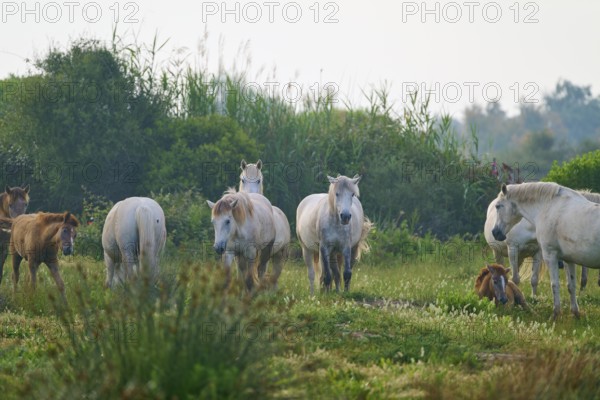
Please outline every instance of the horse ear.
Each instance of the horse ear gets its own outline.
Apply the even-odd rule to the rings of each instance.
[[[30,190],[30,186],[29,184],[24,187],[22,187],[25,192],[26,193],[28,194]]]
[[[334,178],[330,176],[327,176],[327,178],[329,182],[330,183],[332,184],[337,182],[337,178]]]
[[[511,270],[511,268],[505,268],[504,270],[507,275]]]
[[[230,204],[232,208],[235,208],[238,202],[238,199],[234,199]]]
[[[262,161],[259,159],[256,164],[257,169],[261,170],[262,166]]]
[[[501,188],[501,192],[505,195],[507,194],[507,187],[505,183],[503,183]]]
[[[247,165],[246,161],[243,158],[240,165],[241,170],[245,170],[245,169]]]
[[[356,174],[358,175],[355,175],[352,179],[353,182],[356,186],[359,183],[362,177],[363,176]]]
[[[64,223],[68,223],[70,219],[71,215],[72,214],[68,211],[66,212],[65,212],[63,221]]]
[[[487,264],[489,265],[486,265],[489,272],[491,273],[495,272],[494,271],[491,265]]]
[[[7,185],[5,187],[5,192],[10,195],[11,191],[10,187]]]
[[[207,203],[210,209],[213,209],[215,205],[215,203],[209,200],[206,200]]]

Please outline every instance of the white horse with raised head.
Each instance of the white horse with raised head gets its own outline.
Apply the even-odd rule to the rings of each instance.
[[[359,194],[358,184],[361,177],[357,175],[352,179],[345,176],[327,177],[330,183],[328,193],[313,194],[306,197],[302,200],[297,209],[296,220],[296,232],[302,248],[303,257],[308,269],[308,276],[311,295],[314,294],[314,280],[316,275],[319,280],[320,271],[315,272],[315,267],[319,268],[319,254],[323,267],[324,277],[323,282],[327,290],[331,289],[332,271],[334,276],[336,288],[339,292],[340,280],[340,273],[337,265],[339,261],[338,254],[342,255],[344,266],[344,277],[345,291],[349,290],[352,273],[352,266],[356,260],[360,258],[361,252],[368,250],[367,236],[372,227],[372,223],[364,216],[362,206],[358,198]]]
[[[272,205],[275,229],[275,240],[272,251],[273,273],[272,283],[275,289],[277,289],[277,283],[288,255],[291,238],[291,229],[287,218],[281,209]],[[262,161],[259,159],[256,164],[249,163],[242,159],[240,167],[242,171],[240,175],[240,192],[263,194],[263,188]],[[258,277],[262,280],[267,268],[267,263],[265,260],[264,264],[259,265],[258,272]]]
[[[589,268],[600,269],[600,205],[589,201],[580,193],[555,183],[545,183],[535,182],[516,185],[503,185],[496,204],[497,220],[492,232],[495,239],[503,241],[512,228],[524,218],[533,225],[543,258],[549,270],[554,302],[554,319],[560,314],[559,276],[558,261],[563,259],[566,264],[568,284],[571,303],[571,310],[576,317],[580,316],[576,296],[576,275],[575,264],[585,265]]]
[[[237,192],[233,189],[229,189],[220,200],[214,203],[207,199],[207,203],[211,209],[211,220],[215,233],[214,250],[222,257],[225,270],[227,275],[225,287],[229,286],[231,271],[231,265],[236,257],[240,275],[245,281],[248,292],[252,292],[257,279],[256,266],[266,264],[271,256],[276,234],[272,206],[268,199],[260,194],[254,193]]]
[[[504,264],[504,257],[508,257],[513,277],[513,282],[519,285],[520,281],[519,270],[525,258],[532,257],[532,268],[531,283],[533,296],[536,296],[542,257],[541,251],[536,238],[535,228],[527,219],[522,219],[508,232],[504,241],[498,241],[493,237],[492,230],[496,222],[497,216],[495,205],[499,199],[494,199],[490,204],[487,211],[487,216],[484,227],[484,235],[487,242],[494,254],[495,262],[499,264]],[[595,203],[600,203],[600,194],[591,192],[588,190],[578,190],[586,199]],[[581,291],[587,286],[588,273],[588,269],[582,266]]]
[[[166,237],[166,230],[164,212],[158,203],[152,199],[143,197],[131,197],[118,202],[112,208],[106,218],[102,234],[102,242],[104,253],[104,261],[107,269],[106,284],[108,288],[113,288],[115,273],[121,282],[127,281],[135,274],[147,274],[153,281],[158,275],[160,253],[164,248]]]

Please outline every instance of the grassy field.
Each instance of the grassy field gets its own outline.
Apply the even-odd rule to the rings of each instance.
[[[509,398],[597,398],[600,394],[600,382],[597,377],[600,360],[600,290],[596,285],[594,274],[587,289],[578,295],[582,316],[578,321],[570,315],[564,275],[561,271],[563,315],[554,323],[549,321],[552,311],[548,277],[540,282],[540,295],[534,300],[527,280],[521,286],[534,311],[497,308],[490,302],[479,300],[473,293],[474,279],[485,261],[477,256],[438,261],[434,257],[375,265],[367,259],[355,268],[350,292],[309,295],[305,268],[296,260],[289,261],[280,280],[280,291],[264,293],[249,301],[233,289],[230,294],[222,294],[220,270],[213,261],[199,262],[192,259],[164,259],[161,283],[154,288],[132,287],[110,292],[103,290],[104,268],[102,263],[76,257],[62,260],[61,271],[67,287],[68,308],[56,301],[56,288],[46,268],[40,271],[38,290],[33,294],[22,281],[18,293],[12,292],[11,271],[6,271],[0,290],[0,385],[3,399],[34,398],[178,398],[336,398],[343,399],[382,398]],[[27,267],[23,264],[22,280],[28,280]]]

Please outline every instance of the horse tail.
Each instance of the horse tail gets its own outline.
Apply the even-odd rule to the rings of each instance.
[[[141,274],[149,274],[154,278],[157,272],[157,254],[155,232],[153,225],[153,218],[150,209],[143,205],[136,209],[135,216],[138,230],[139,244],[139,266]]]
[[[356,260],[359,260],[363,252],[366,253],[370,251],[370,246],[367,241],[367,237],[369,233],[372,229],[374,225],[367,217],[365,217],[362,225],[360,238],[357,247],[356,256]]]

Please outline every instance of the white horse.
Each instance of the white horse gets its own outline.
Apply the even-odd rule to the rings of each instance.
[[[118,202],[112,208],[106,218],[102,234],[102,242],[104,253],[104,259],[107,270],[106,287],[113,287],[115,271],[121,282],[129,280],[134,272],[146,274],[153,280],[158,277],[158,264],[160,253],[164,248],[166,237],[165,217],[162,209],[158,203],[152,199],[143,197],[131,197]]]
[[[207,203],[211,209],[211,220],[215,233],[214,249],[218,254],[222,255],[224,267],[227,275],[225,287],[229,286],[232,262],[236,257],[240,276],[245,280],[247,291],[252,292],[256,279],[256,266],[257,260],[260,265],[266,264],[271,256],[275,238],[275,227],[272,206],[268,199],[260,194],[254,193],[237,192],[233,189],[229,189],[220,200],[214,203],[207,199]]]
[[[337,264],[339,252],[343,257],[345,291],[349,290],[353,263],[360,258],[361,252],[368,250],[367,236],[372,227],[372,223],[364,216],[362,206],[358,198],[359,194],[358,184],[361,177],[357,175],[352,179],[341,175],[336,178],[328,177],[330,184],[328,193],[314,194],[305,197],[298,206],[296,217],[296,232],[301,245],[304,259],[308,269],[308,276],[311,296],[314,292],[315,265],[318,269],[319,254],[323,265],[325,290],[331,289],[331,278],[330,262],[333,272],[337,292],[340,285],[340,275]],[[321,272],[317,270],[317,280]]]
[[[576,277],[575,264],[585,265],[589,268],[600,269],[600,248],[597,244],[600,239],[600,205],[590,202],[580,193],[554,183],[542,183],[536,182],[517,185],[503,185],[496,204],[497,220],[492,231],[494,238],[501,241],[506,239],[507,234],[523,217],[535,227],[536,236],[541,249],[543,258],[549,270],[554,302],[554,319],[560,314],[559,278],[558,261],[562,259],[566,262],[567,275],[571,304],[571,310],[576,317],[580,316],[576,296]]]
[[[533,296],[536,296],[542,256],[535,233],[535,227],[527,220],[523,219],[518,223],[508,232],[504,241],[498,241],[493,237],[492,230],[496,222],[497,213],[495,207],[498,199],[494,199],[490,204],[487,211],[487,216],[484,227],[484,235],[487,242],[494,254],[495,262],[499,264],[504,264],[504,257],[508,256],[510,265],[513,272],[513,282],[519,285],[520,281],[519,270],[525,258],[532,257],[532,268],[531,283]],[[580,190],[579,192],[590,201],[596,203],[600,203],[600,194],[591,192],[588,190]],[[588,270],[586,267],[582,267],[581,290],[587,286]],[[600,286],[600,277],[598,282]]]
[[[281,209],[272,205],[275,229],[275,240],[272,252],[272,258],[274,274],[272,281],[274,288],[277,289],[277,283],[285,262],[288,256],[289,246],[291,239],[291,229],[287,218]],[[240,192],[263,194],[263,176],[261,171],[262,165],[261,159],[255,164],[249,164],[242,160],[240,166],[242,171],[240,175]],[[267,263],[259,265],[258,274],[259,278],[263,278],[267,268]]]

